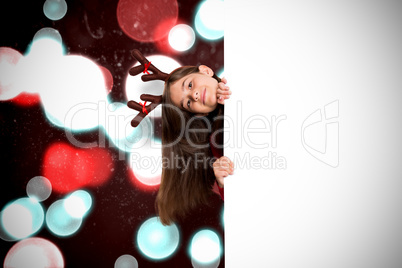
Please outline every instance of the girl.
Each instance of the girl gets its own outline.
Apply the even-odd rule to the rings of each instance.
[[[223,146],[223,107],[225,99],[229,99],[231,92],[226,84],[226,79],[219,79],[210,68],[204,65],[198,66],[186,66],[178,68],[168,75],[161,72],[149,62],[136,50],[131,53],[140,61],[144,68],[134,67],[130,71],[130,75],[135,75],[142,71],[147,72],[149,68],[153,73],[147,78],[142,77],[145,82],[154,79],[160,79],[165,81],[164,90],[160,100],[162,104],[162,159],[174,164],[163,165],[161,181],[155,204],[160,220],[165,226],[182,218],[191,210],[202,204],[207,204],[215,184],[223,200],[224,178],[233,173],[234,167],[229,158],[222,156]],[[141,111],[138,104],[131,101],[127,105],[134,109]],[[153,106],[141,106],[150,110],[155,108],[157,104]],[[144,100],[149,100],[154,102],[156,95],[153,99],[140,98]],[[140,117],[146,116],[143,109]]]

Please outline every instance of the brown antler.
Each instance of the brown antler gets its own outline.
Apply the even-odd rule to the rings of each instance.
[[[139,61],[141,65],[133,67],[129,70],[129,74],[133,76],[140,74],[142,72],[147,74],[141,76],[142,81],[147,82],[145,81],[160,80],[165,81],[168,76],[169,75],[161,71],[149,62],[142,54],[139,50],[135,49],[130,54]],[[157,107],[161,103],[162,99],[161,95],[157,96],[148,94],[143,94],[139,97],[145,104],[134,102],[136,101],[130,100],[127,104],[127,106],[132,109],[139,111],[135,118],[130,122],[133,127],[139,126],[138,125],[146,115]],[[146,106],[147,101],[152,103]],[[151,74],[147,71],[149,70],[153,73]]]

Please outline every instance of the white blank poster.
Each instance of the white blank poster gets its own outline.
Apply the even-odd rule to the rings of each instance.
[[[245,1],[225,0],[225,76],[233,93],[225,105],[225,154],[235,162],[235,174],[225,179],[225,267],[319,268],[402,267],[402,182],[402,52],[402,1]]]

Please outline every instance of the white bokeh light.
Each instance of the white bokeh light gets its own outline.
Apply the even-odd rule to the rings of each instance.
[[[0,100],[6,100],[11,99],[15,97],[22,92],[15,86],[16,82],[19,79],[18,74],[18,70],[19,62],[23,57],[21,53],[14,49],[7,47],[0,47]]]
[[[31,179],[28,183],[26,188],[27,194],[30,198],[33,198],[40,202],[46,200],[50,195],[52,191],[52,187],[50,181],[46,178],[42,176],[36,176]]]
[[[195,41],[195,35],[194,30],[189,26],[184,24],[180,24],[175,26],[170,30],[168,38],[170,46],[174,49],[178,51],[185,51],[189,49],[194,45]]]
[[[141,76],[145,74],[141,73],[135,76],[128,75],[126,81],[126,86],[125,88],[126,92],[126,96],[128,100],[132,100],[143,103],[143,102],[140,98],[141,94],[162,95],[164,88],[164,82],[159,80],[144,82],[141,80]],[[163,72],[168,73],[181,66],[178,62],[169,57],[159,55],[147,56],[145,55],[148,60],[157,68]],[[160,105],[148,114],[149,117],[161,117],[161,105]],[[138,61],[133,67],[139,65]],[[147,105],[149,104],[147,101]]]
[[[92,206],[92,199],[89,193],[83,190],[77,190],[68,196],[64,201],[64,207],[67,213],[73,217],[74,218],[80,218],[84,217],[84,216]]]
[[[3,210],[1,220],[2,224],[7,232],[11,235],[17,239],[20,239],[29,236],[32,232],[32,227],[33,217],[29,209],[19,204],[12,204]]]
[[[219,30],[223,30],[224,28],[224,17],[221,12],[224,10],[224,2],[221,0],[206,0],[202,5],[199,10],[200,18],[203,21],[204,25],[210,29]]]
[[[52,39],[62,44],[62,39],[61,35],[58,30],[55,29],[50,27],[45,27],[37,31],[33,38],[34,41],[44,38]]]
[[[102,125],[110,140],[116,147],[123,151],[128,152],[132,152],[141,147],[140,141],[145,141],[150,138],[153,133],[153,126],[151,121],[149,117],[145,117],[136,128],[131,127],[131,120],[139,113],[134,110],[129,108],[125,103],[114,102],[114,103],[109,104],[106,110],[106,116],[104,121],[100,121],[100,125]]]
[[[4,263],[5,268],[27,267],[32,268],[41,268],[45,267],[62,268],[64,267],[64,261],[63,256],[60,250],[56,245],[51,242],[47,240],[42,238],[35,237],[31,238],[25,239],[15,244],[8,252],[5,258]]]
[[[138,262],[135,257],[131,256],[133,255],[126,254],[121,256],[115,261],[114,268],[138,268]]]
[[[48,29],[41,29],[32,42],[26,54],[22,57],[14,64],[11,63],[9,58],[15,54],[14,57],[18,55],[12,51],[2,49],[0,56],[0,66],[13,67],[8,70],[6,75],[0,75],[0,85],[5,88],[0,94],[0,99],[5,100],[13,98],[22,92],[35,93],[39,93],[46,115],[51,122],[57,126],[75,131],[89,130],[99,126],[99,103],[107,103],[107,93],[104,76],[99,66],[93,60],[77,55],[70,55],[66,56],[64,48],[58,37],[58,33]]]
[[[11,202],[3,208],[3,209],[0,213],[0,237],[4,240],[12,241],[22,239],[32,235],[37,232],[42,228],[44,221],[44,210],[42,206],[38,203],[36,199],[25,197]]]
[[[131,153],[128,161],[133,173],[137,180],[146,185],[150,186],[159,185],[161,180],[162,166],[162,156],[161,151],[162,145],[160,141],[152,138],[150,139],[142,139],[146,141],[144,142],[141,141],[137,144],[144,144],[139,149]]]
[[[210,230],[202,230],[197,232],[192,239],[191,244],[190,250],[191,256],[195,263],[204,264],[211,264],[216,262],[220,259],[221,251],[220,241],[218,235],[214,232]]]

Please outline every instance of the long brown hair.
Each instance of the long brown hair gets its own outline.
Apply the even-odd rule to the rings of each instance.
[[[187,75],[200,72],[198,66],[185,66],[177,69],[170,74],[165,83],[165,88],[162,97],[162,158],[166,160],[171,164],[162,165],[162,175],[161,182],[156,199],[155,206],[160,219],[164,225],[168,225],[182,218],[191,210],[202,204],[208,204],[215,179],[212,164],[214,160],[210,146],[210,134],[215,132],[213,140],[218,146],[222,146],[223,134],[222,130],[223,124],[223,105],[219,104],[216,109],[204,117],[195,117],[195,115],[185,110],[177,108],[171,100],[170,91],[170,85]],[[203,131],[188,131],[185,127]],[[214,78],[220,82],[220,79],[214,74]]]

